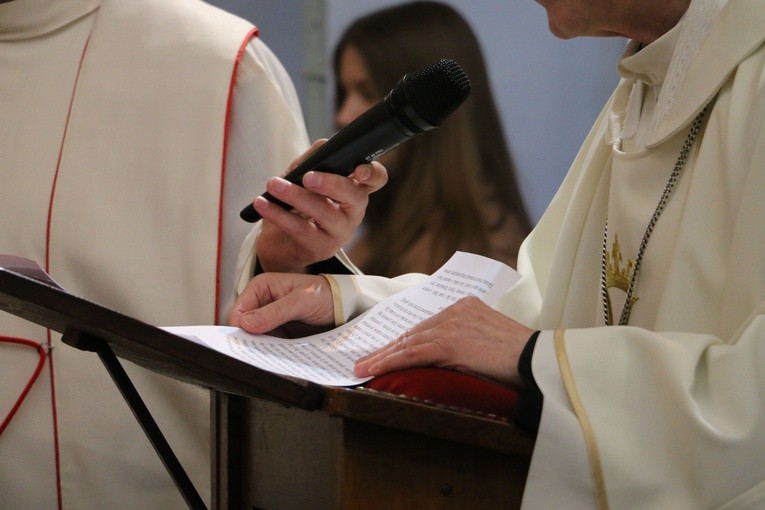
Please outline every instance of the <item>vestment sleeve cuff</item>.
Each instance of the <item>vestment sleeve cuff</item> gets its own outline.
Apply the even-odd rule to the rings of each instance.
[[[322,273],[321,275],[326,279],[330,286],[332,295],[335,327],[345,324],[346,320],[340,287],[336,279],[331,274]]]
[[[518,365],[518,373],[525,387],[520,393],[513,415],[513,421],[520,427],[532,433],[536,433],[539,427],[543,402],[543,396],[534,378],[532,370],[532,359],[536,342],[540,332],[536,330],[531,336],[525,346],[519,358]]]

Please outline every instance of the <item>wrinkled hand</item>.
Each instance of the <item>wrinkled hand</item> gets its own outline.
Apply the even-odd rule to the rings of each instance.
[[[355,374],[359,377],[378,376],[392,371],[421,366],[433,366],[448,368],[494,380],[506,385],[522,387],[517,370],[518,359],[533,331],[490,307],[474,296],[462,299],[444,310],[414,327],[386,346],[358,360],[355,366]]]
[[[294,210],[289,211],[261,197],[255,198],[253,205],[263,220],[256,247],[259,261],[265,271],[305,272],[306,266],[332,257],[351,239],[354,231],[363,219],[369,195],[382,187],[387,181],[387,171],[379,162],[357,166],[349,177],[315,171],[308,172],[303,179],[303,187],[291,183],[279,177],[271,178],[267,184],[268,193],[293,206]],[[288,171],[294,169],[306,156],[314,151],[327,140],[319,140],[291,164]]]
[[[264,273],[252,279],[234,303],[228,317],[229,325],[241,328],[252,333],[265,333],[291,321],[299,321],[308,325],[323,326],[334,326],[334,310],[331,289],[326,279],[321,276],[296,274]]]

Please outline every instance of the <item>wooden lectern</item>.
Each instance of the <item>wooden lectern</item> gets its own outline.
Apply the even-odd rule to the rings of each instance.
[[[120,364],[118,357],[174,378],[213,390],[215,451],[213,470],[214,508],[237,510],[375,508],[519,508],[533,442],[532,438],[507,422],[414,401],[361,388],[335,388],[270,373],[64,291],[43,276],[0,265],[0,309],[64,334],[64,342],[78,349],[97,352],[191,509],[206,508]]]
[[[228,418],[227,434],[219,442],[219,507],[237,509],[425,509],[432,508],[455,509],[476,508],[519,509],[533,442],[531,437],[510,423],[409,400],[361,388],[324,388],[324,400],[318,410],[310,411],[260,399],[248,399],[219,395],[218,416]]]

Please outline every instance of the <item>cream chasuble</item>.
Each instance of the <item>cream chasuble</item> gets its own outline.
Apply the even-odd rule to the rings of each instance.
[[[765,300],[765,173],[761,171],[765,155],[765,90],[764,11],[759,1],[729,2],[715,20],[688,66],[673,104],[656,128],[634,129],[633,139],[619,143],[636,72],[645,84],[643,108],[658,108],[654,78],[662,78],[666,60],[652,59],[653,67],[644,67],[653,47],[623,61],[625,78],[589,136],[549,210],[527,242],[521,272],[531,277],[502,303],[510,315],[526,318],[527,324],[545,331],[543,340],[555,346],[533,359],[533,370],[545,394],[545,407],[524,501],[524,509],[550,508],[549,501],[566,501],[569,508],[581,507],[648,509],[763,508],[765,490],[763,465],[765,418],[762,343],[765,335],[760,318]],[[628,275],[649,222],[697,113],[712,102],[711,109],[647,245],[628,327],[604,327],[603,304],[599,288],[604,220],[608,218],[607,259],[613,284],[621,271]],[[556,465],[579,465],[592,482],[589,487]],[[624,301],[624,290],[612,287],[609,292],[617,316]],[[548,407],[564,406],[559,423],[544,418]],[[569,437],[571,446],[557,438],[555,456],[551,455],[547,438]],[[555,399],[562,379],[568,402]],[[524,302],[542,301],[538,313]],[[536,455],[547,452],[546,464]]]
[[[223,197],[234,198],[236,211],[263,187],[268,176],[279,173],[307,144],[293,89],[280,65],[260,42],[252,41],[254,26],[197,0],[16,0],[0,5],[0,225],[0,252],[25,256],[38,261],[69,291],[156,325],[214,323],[230,286],[234,275],[222,276],[222,266],[234,272],[221,241],[237,232],[223,227]],[[51,358],[25,400],[0,437],[0,508],[185,508],[184,501],[97,356],[66,346],[53,334]],[[210,494],[209,392],[123,363],[195,486],[208,503]],[[0,420],[5,418],[34,369],[38,354],[30,347],[0,342]],[[0,335],[48,343],[46,330],[4,313],[0,317]],[[224,158],[245,171],[229,190]],[[243,105],[232,110],[233,81]],[[248,144],[226,154],[227,130],[231,143]],[[246,66],[237,67],[244,52]]]
[[[553,201],[521,249],[518,268],[523,277],[497,308],[540,332],[532,363],[534,375],[544,394],[544,409],[524,499],[524,509],[577,508],[648,509],[765,509],[765,288],[765,11],[762,0],[731,0],[717,13],[720,1],[694,0],[688,12],[711,10],[713,20],[685,65],[669,103],[656,99],[652,71],[661,79],[668,61],[651,60],[660,69],[644,67],[640,53],[623,61],[624,78],[592,129]],[[646,229],[693,122],[702,108],[711,105],[671,196],[647,243],[628,326],[606,326],[600,289],[604,228],[608,218],[607,261],[611,285],[628,275]],[[418,279],[414,274],[391,280],[362,276],[338,276],[345,310],[352,315]],[[642,126],[626,123],[635,74],[645,83],[640,107],[659,112],[659,121]],[[609,292],[616,315],[621,311],[625,292],[615,286]]]

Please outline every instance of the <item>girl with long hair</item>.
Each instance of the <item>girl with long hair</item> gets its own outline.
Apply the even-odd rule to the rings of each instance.
[[[407,272],[433,273],[457,250],[482,254],[515,266],[519,246],[531,228],[516,180],[515,173],[491,91],[480,46],[470,26],[458,12],[448,5],[429,1],[417,1],[384,9],[358,19],[347,28],[334,52],[336,123],[340,129],[382,99],[403,75],[423,68],[441,58],[452,58],[464,69],[471,82],[471,92],[466,102],[437,129],[418,135],[381,158],[389,173],[389,182],[383,189],[372,195],[360,233],[347,250],[350,257],[365,273],[392,277]]]

